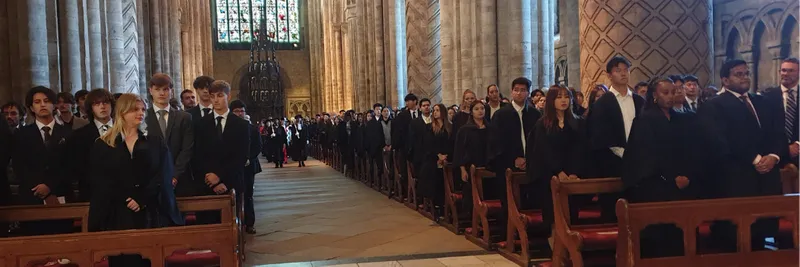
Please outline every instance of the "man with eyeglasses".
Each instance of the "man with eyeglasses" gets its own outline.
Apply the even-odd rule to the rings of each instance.
[[[786,144],[786,136],[776,127],[775,109],[770,106],[770,102],[763,97],[749,92],[751,83],[750,70],[745,61],[736,59],[724,63],[719,74],[723,85],[723,93],[708,101],[698,112],[700,123],[705,129],[704,143],[708,161],[704,166],[709,166],[708,177],[701,186],[707,197],[718,198],[743,197],[773,195],[782,194],[779,169],[774,167],[780,160],[779,154]],[[777,230],[777,220],[765,219],[753,223],[752,246],[753,250],[764,250],[765,237],[774,236]],[[717,223],[712,229],[712,233],[723,249],[735,249],[736,241],[736,226],[729,223]]]

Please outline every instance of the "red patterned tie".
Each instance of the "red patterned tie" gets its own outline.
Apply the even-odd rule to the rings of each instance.
[[[760,128],[761,126],[760,121],[752,104],[749,99],[748,95],[745,93],[739,97],[747,107],[750,112],[754,117],[757,121],[759,125]]]

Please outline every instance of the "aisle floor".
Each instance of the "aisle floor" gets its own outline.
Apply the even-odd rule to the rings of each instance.
[[[495,264],[476,266],[498,266],[509,262],[498,261],[497,255],[488,255],[479,247],[466,240],[463,236],[454,234],[398,203],[356,181],[345,177],[331,168],[316,160],[309,160],[305,168],[298,168],[296,164],[287,164],[285,168],[275,169],[272,164],[262,163],[264,171],[256,176],[255,188],[256,235],[248,235],[246,266],[260,266],[281,263],[296,263],[288,266],[323,266],[342,263],[351,265],[366,262],[385,264],[376,266],[392,266],[393,262],[404,262],[403,260],[423,260],[424,265],[402,265],[407,266],[437,266],[431,260],[444,264],[436,258],[474,259],[491,256]]]

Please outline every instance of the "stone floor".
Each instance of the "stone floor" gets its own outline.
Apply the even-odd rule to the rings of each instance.
[[[486,262],[481,263],[475,260],[486,252],[462,237],[434,224],[417,213],[356,181],[349,179],[318,161],[310,160],[305,168],[299,168],[294,164],[288,164],[284,169],[274,169],[271,164],[264,164],[264,171],[255,178],[256,235],[248,236],[246,266],[259,266],[278,263],[296,263],[288,266],[311,266],[311,262],[334,263],[339,260],[352,266],[400,266],[396,261],[403,266],[464,266],[448,264],[448,259],[438,260],[461,252],[462,258],[471,260],[479,266],[485,266]],[[407,265],[414,264],[399,259],[416,259],[421,265]],[[411,255],[429,255],[426,260]],[[385,260],[389,256],[400,256],[400,258]]]

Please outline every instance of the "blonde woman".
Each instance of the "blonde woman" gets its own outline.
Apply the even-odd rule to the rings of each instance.
[[[89,171],[93,192],[90,202],[89,221],[89,231],[100,231],[149,228],[183,224],[183,220],[178,211],[171,185],[171,178],[173,177],[172,160],[168,150],[162,139],[154,135],[147,137],[143,123],[145,116],[146,105],[139,96],[132,94],[122,94],[116,102],[117,111],[114,116],[114,125],[94,142],[91,152]]]

